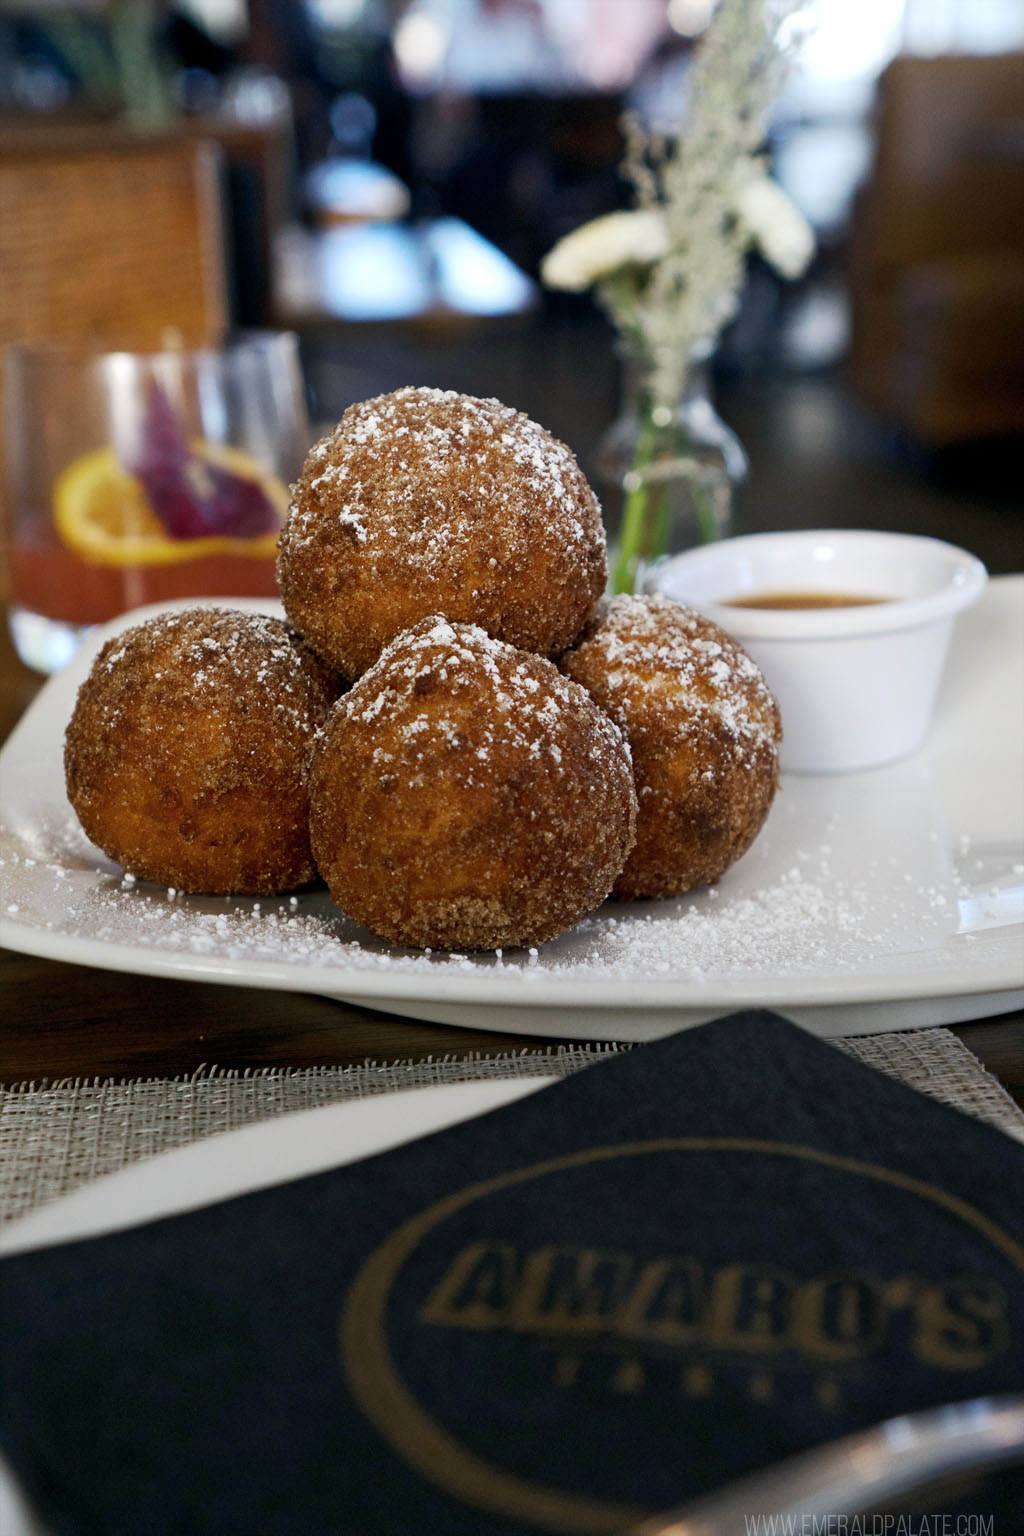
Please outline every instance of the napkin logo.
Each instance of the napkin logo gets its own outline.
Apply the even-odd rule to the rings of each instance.
[[[711,1269],[695,1257],[661,1257],[642,1264],[631,1255],[549,1245],[523,1253],[513,1243],[477,1241],[462,1248],[419,1312],[421,1323],[487,1332],[502,1330],[573,1346],[614,1338],[642,1353],[645,1346],[676,1351],[721,1351],[746,1357],[771,1358],[790,1348],[812,1369],[867,1359],[884,1347],[897,1314],[908,1309],[913,1316],[908,1346],[919,1361],[937,1369],[960,1372],[982,1367],[1005,1349],[1007,1340],[1006,1296],[1002,1287],[981,1276],[960,1276],[933,1285],[920,1276],[901,1275],[888,1282],[860,1269],[822,1274],[803,1280],[773,1264],[732,1263]]]
[[[471,1507],[555,1531],[618,1532],[654,1512],[638,1506],[620,1446],[637,1441],[637,1415],[654,1402],[654,1420],[672,1445],[722,1381],[733,1408],[742,1382],[748,1414],[772,1399],[776,1381],[807,1394],[809,1406],[839,1409],[844,1390],[860,1415],[879,1400],[871,1385],[881,1361],[932,1394],[937,1372],[943,1397],[989,1390],[1019,1319],[1024,1248],[986,1215],[957,1197],[900,1171],[807,1147],[742,1138],[676,1138],[589,1149],[513,1170],[455,1191],[406,1220],[369,1256],[346,1297],[341,1326],[342,1363],[357,1402],[395,1452],[429,1482]],[[787,1177],[816,1185],[818,1208],[833,1208],[840,1226],[847,1211],[882,1197],[901,1237],[900,1272],[884,1275],[867,1266],[833,1269],[830,1234],[765,1220],[758,1204]],[[628,1243],[633,1197],[656,1188],[665,1207],[657,1230],[680,1236],[679,1252],[634,1252]],[[696,1254],[686,1242],[698,1209],[731,1215],[713,1223],[715,1252]],[[523,1435],[523,1425],[557,1424],[558,1433]],[[574,1242],[563,1242],[568,1219]]]

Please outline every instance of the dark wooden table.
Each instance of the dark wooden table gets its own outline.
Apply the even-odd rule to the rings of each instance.
[[[551,1040],[421,1023],[315,996],[132,975],[60,963],[0,949],[0,1084],[73,1078],[189,1075],[202,1066],[230,1069],[348,1065],[371,1059],[380,1062],[547,1046]],[[1024,1106],[1024,1012],[957,1026],[955,1032],[1019,1102]],[[0,611],[0,742],[5,738],[44,680],[20,665],[10,645],[5,616]]]

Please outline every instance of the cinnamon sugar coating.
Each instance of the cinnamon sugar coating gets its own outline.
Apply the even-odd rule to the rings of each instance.
[[[763,826],[777,788],[781,723],[777,704],[752,658],[721,628],[694,611],[660,596],[605,599],[580,642],[561,659],[562,670],[583,685],[621,727],[631,744],[639,807],[636,844],[615,884],[614,895],[625,898],[664,897],[714,882],[748,849]]]
[[[409,387],[349,406],[337,427],[308,454],[280,542],[277,580],[287,615],[311,645],[350,681],[366,670],[392,638],[427,615],[442,613],[451,620],[476,623],[492,636],[541,655],[555,656],[576,638],[592,611],[607,579],[605,541],[598,501],[570,450],[527,416],[498,402],[435,389]]]
[[[67,793],[88,837],[130,874],[193,894],[273,893],[308,883],[316,873],[309,846],[307,773],[314,732],[338,693],[338,681],[283,621],[253,614],[199,607],[159,616],[106,642],[80,690],[64,743]]]
[[[311,776],[311,840],[318,867],[336,903],[374,933],[398,943],[444,949],[490,949],[537,945],[570,928],[606,898],[634,840],[636,805],[628,748],[620,731],[580,687],[563,677],[551,662],[494,640],[480,628],[432,616],[398,637],[332,710],[315,752]]]

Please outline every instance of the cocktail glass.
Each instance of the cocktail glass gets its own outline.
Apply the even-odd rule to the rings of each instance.
[[[310,440],[296,339],[291,333],[253,333],[221,347],[190,350],[171,346],[160,352],[97,351],[71,344],[23,343],[9,348],[5,358],[6,547],[12,639],[21,658],[36,670],[51,672],[71,658],[86,628],[143,604],[188,597],[272,597],[277,536],[288,506],[288,484],[297,477]]]

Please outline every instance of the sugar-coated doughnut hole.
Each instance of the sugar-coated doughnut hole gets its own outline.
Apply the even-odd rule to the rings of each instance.
[[[335,429],[309,452],[281,538],[277,577],[286,613],[312,646],[350,681],[366,670],[395,635],[432,613],[480,625],[489,635],[540,655],[555,656],[579,635],[606,583],[606,550],[599,503],[569,448],[524,414],[494,400],[434,389],[410,387],[350,406]]]
[[[629,753],[621,732],[581,688],[546,660],[492,639],[479,628],[434,617],[401,634],[333,709],[317,747],[311,775],[311,836],[317,864],[337,905],[376,934],[399,943],[449,949],[493,949],[540,944],[571,927],[606,898],[633,842],[636,807]]]
[[[778,706],[757,666],[737,642],[707,618],[660,595],[605,598],[580,642],[561,659],[564,672],[582,684],[620,726],[631,744],[639,807],[636,844],[615,884],[615,895],[626,898],[664,897],[714,882],[749,848],[764,824],[778,785],[778,748],[782,732]]]
[[[197,606],[160,616],[125,631],[104,644],[79,692],[64,744],[67,793],[88,837],[129,874],[194,893],[273,893],[308,883],[316,873],[309,846],[307,773],[314,732],[339,691],[338,681],[285,623],[272,617]]]

